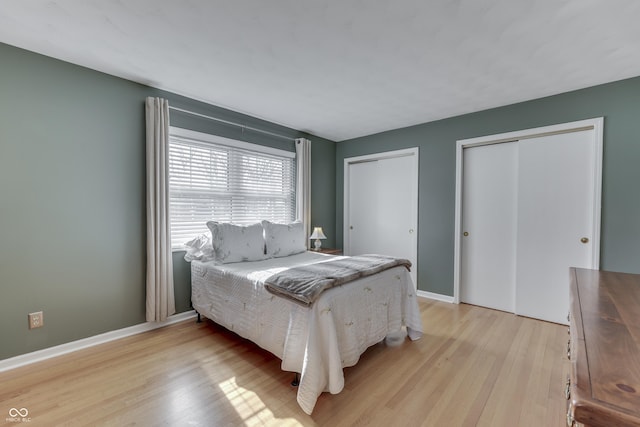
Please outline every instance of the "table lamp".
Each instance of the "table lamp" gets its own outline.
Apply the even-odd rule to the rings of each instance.
[[[322,227],[314,227],[313,233],[311,234],[310,239],[315,239],[314,242],[314,250],[316,251],[320,251],[321,247],[321,239],[326,239],[326,237],[323,232]]]

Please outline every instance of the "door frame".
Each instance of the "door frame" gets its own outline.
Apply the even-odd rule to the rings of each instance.
[[[416,202],[416,206],[411,215],[411,222],[416,225],[414,227],[412,250],[413,256],[417,264],[418,260],[418,221],[419,201],[418,197],[419,191],[419,147],[382,152],[347,158],[344,159],[344,167],[343,172],[344,176],[343,207],[343,246],[345,255],[350,253],[350,242],[349,223],[348,219],[350,216],[349,195],[350,189],[350,165],[360,163],[376,161],[400,157],[412,157],[414,162],[413,174],[412,179],[415,184],[411,196]],[[418,265],[416,265],[411,270],[412,279],[414,280],[414,285],[417,289],[418,285],[417,278]]]
[[[593,199],[593,222],[592,226],[593,246],[592,263],[597,270],[599,268],[600,254],[602,171],[603,129],[604,117],[589,119],[497,134],[460,140],[457,141],[456,150],[455,214],[454,225],[454,292],[453,303],[460,304],[461,253],[462,245],[462,216],[463,172],[464,168],[463,157],[463,149],[478,146],[510,142],[542,136],[579,131],[593,130],[595,139],[595,151],[592,177],[594,190]]]

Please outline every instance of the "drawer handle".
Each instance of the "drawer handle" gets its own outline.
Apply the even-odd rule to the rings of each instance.
[[[565,390],[565,394],[566,400],[569,400],[571,396],[571,382],[570,377],[567,377]]]

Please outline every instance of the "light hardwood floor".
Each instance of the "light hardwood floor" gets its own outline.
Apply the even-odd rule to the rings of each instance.
[[[334,426],[563,426],[565,405],[563,386],[569,367],[566,357],[567,327],[464,304],[456,305],[420,299],[425,335],[420,341],[407,341],[399,347],[388,347],[381,343],[368,349],[355,367],[345,369],[345,389],[338,395],[321,394],[312,416],[307,416],[298,406],[295,399],[296,389],[290,385],[293,374],[281,371],[279,359],[209,321],[199,324],[189,321],[123,339],[0,374],[0,424],[16,425],[5,418],[11,408],[28,408],[31,426],[77,425],[210,426],[275,425]]]

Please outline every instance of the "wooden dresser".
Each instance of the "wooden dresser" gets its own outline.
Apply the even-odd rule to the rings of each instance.
[[[567,424],[594,427],[605,427],[640,426],[640,275],[580,269],[571,269],[570,322],[568,353],[571,364],[571,376],[567,385],[567,397],[568,401]]]

